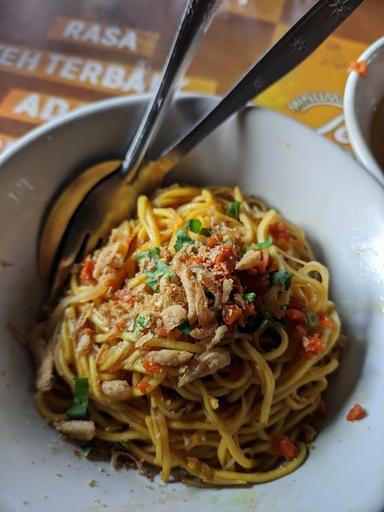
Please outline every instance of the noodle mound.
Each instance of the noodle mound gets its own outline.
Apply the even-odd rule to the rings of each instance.
[[[73,269],[69,286],[53,313],[31,335],[32,348],[38,361],[36,402],[41,414],[61,432],[73,439],[90,442],[90,449],[103,448],[160,469],[164,481],[173,476],[190,481],[222,486],[266,482],[290,473],[305,461],[308,443],[317,435],[311,423],[323,406],[322,395],[327,386],[327,376],[338,367],[340,322],[335,307],[328,297],[328,270],[315,260],[310,246],[301,230],[255,198],[243,196],[238,188],[213,187],[204,189],[176,185],[157,191],[151,200],[143,196],[138,199],[137,219],[126,221],[112,231],[108,243]]]

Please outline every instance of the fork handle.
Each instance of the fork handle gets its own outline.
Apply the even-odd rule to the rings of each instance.
[[[173,168],[195,147],[230,116],[242,108],[251,100],[293,69],[304,60],[361,4],[364,0],[319,0],[241,79],[208,115],[204,116],[186,133],[172,145],[165,149],[155,161],[163,176]]]
[[[121,179],[129,174],[128,181],[134,180],[149,145],[158,130],[176,89],[179,80],[189,64],[202,37],[207,30],[222,0],[188,0],[187,4],[174,41],[168,56],[164,72],[156,93],[148,106],[133,140],[125,156],[119,171]]]

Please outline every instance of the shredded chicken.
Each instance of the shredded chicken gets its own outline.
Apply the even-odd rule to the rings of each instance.
[[[114,380],[110,381],[106,381],[102,382],[101,387],[103,393],[109,398],[114,401],[118,401],[127,400],[132,397],[132,391],[130,386],[127,381],[123,380]]]
[[[175,304],[176,305],[171,305],[164,309],[160,314],[164,327],[167,331],[171,331],[182,323],[187,319],[187,311],[183,306]]]
[[[208,343],[206,347],[207,347],[208,350],[217,345],[221,342],[223,338],[228,331],[228,327],[226,325],[222,325],[218,327],[217,328],[213,337]]]
[[[260,260],[260,254],[262,254],[258,251],[252,250],[248,250],[242,257],[238,263],[236,265],[236,270],[247,270],[253,268]]]
[[[221,302],[222,300],[222,304],[226,304],[228,301],[229,300],[233,285],[233,280],[231,279],[224,279],[222,285],[222,297]]]
[[[54,366],[54,360],[52,344],[51,341],[47,343],[39,332],[37,330],[29,337],[30,343],[30,348],[37,367],[36,376],[36,388],[41,391],[46,392],[52,389],[54,381],[54,376],[53,372]]]
[[[215,313],[211,310],[209,308],[208,304],[208,300],[205,294],[202,284],[197,280],[194,282],[195,288],[195,292],[194,297],[196,313],[197,313],[198,321],[201,327],[209,327],[213,322],[215,317]]]
[[[76,322],[74,329],[73,334],[77,334],[82,329],[91,313],[92,310],[94,305],[91,303],[83,306],[82,309],[80,316]]]
[[[231,360],[229,353],[219,349],[208,351],[202,354],[197,355],[192,359],[191,364],[180,369],[180,376],[178,380],[178,386],[183,386],[195,380],[215,373],[219,370],[229,365]]]
[[[190,337],[191,336],[196,339],[202,340],[206,339],[210,337],[214,334],[217,324],[216,321],[215,323],[209,326],[210,327],[201,328],[197,327],[193,329],[190,333]]]
[[[71,438],[78,440],[85,441],[90,441],[94,438],[95,434],[95,425],[93,421],[81,420],[71,420],[69,421],[60,421],[55,423],[55,428],[60,432],[66,435]]]
[[[79,353],[83,353],[88,352],[92,344],[90,333],[85,330],[85,332],[82,332],[79,337],[79,340],[76,347],[76,352]]]
[[[192,353],[185,351],[176,350],[168,349],[163,349],[156,351],[152,351],[147,354],[146,358],[152,362],[155,362],[163,366],[167,366],[176,367],[180,366],[186,363],[193,357]]]
[[[196,305],[195,296],[196,292],[195,289],[194,276],[190,269],[176,259],[173,266],[175,272],[179,277],[185,292],[186,297],[188,306],[188,319],[191,324],[195,323],[197,319]]]

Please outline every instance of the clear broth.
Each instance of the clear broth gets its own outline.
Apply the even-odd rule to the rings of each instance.
[[[370,131],[371,147],[374,156],[380,167],[384,170],[384,97],[380,102],[375,110],[374,110],[372,118]]]

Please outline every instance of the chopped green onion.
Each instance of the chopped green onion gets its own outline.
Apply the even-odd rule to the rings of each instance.
[[[75,378],[75,388],[73,400],[72,405],[68,408],[67,413],[70,419],[85,419],[87,416],[89,395],[88,392],[89,389],[88,378]]]
[[[140,316],[136,318],[135,323],[136,327],[137,327],[140,329],[149,328],[151,324],[151,317],[148,315],[144,316]]]
[[[279,307],[280,310],[282,311],[286,311],[286,310],[288,307],[288,305],[286,304],[281,304]]]
[[[256,330],[260,330],[260,331],[264,330],[267,325],[268,325],[269,319],[269,315],[266,313],[260,316],[256,325]]]
[[[188,228],[193,232],[199,234],[202,228],[202,224],[200,220],[196,219],[190,219],[186,225],[187,229]]]
[[[239,219],[240,209],[241,203],[238,201],[234,201],[230,203],[228,209],[228,215],[238,220]]]
[[[154,273],[151,273],[147,272],[146,274],[149,276],[147,280],[146,279],[146,283],[156,294],[159,290],[159,279],[156,278],[155,275],[149,275]]]
[[[176,241],[174,247],[176,252],[177,252],[182,248],[184,244],[188,244],[192,245],[195,243],[193,239],[189,237],[189,236],[183,229],[179,229],[176,234]]]
[[[257,250],[261,251],[271,246],[273,242],[273,240],[271,236],[268,236],[270,237],[266,240],[262,242],[257,243],[253,243],[247,246],[247,250]]]
[[[93,443],[91,442],[87,442],[89,443],[82,444],[80,448],[82,453],[85,458],[87,458],[91,451],[93,447]]]
[[[271,277],[271,281],[273,285],[282,286],[287,290],[289,289],[291,285],[292,277],[290,273],[288,271],[284,270],[280,270],[275,272],[274,272]]]
[[[184,334],[188,335],[190,334],[192,329],[188,321],[187,320],[182,323],[182,324],[178,326],[178,330],[179,330]]]
[[[254,292],[243,293],[243,297],[246,302],[251,303],[255,300],[256,296],[256,293]]]
[[[142,258],[148,257],[151,259],[156,260],[160,255],[160,248],[156,247],[149,250],[141,252],[136,255],[136,259],[139,260],[144,259]]]
[[[305,314],[306,319],[306,323],[308,327],[311,331],[313,331],[317,329],[319,324],[319,320],[318,316],[315,312],[311,311],[306,311]]]

